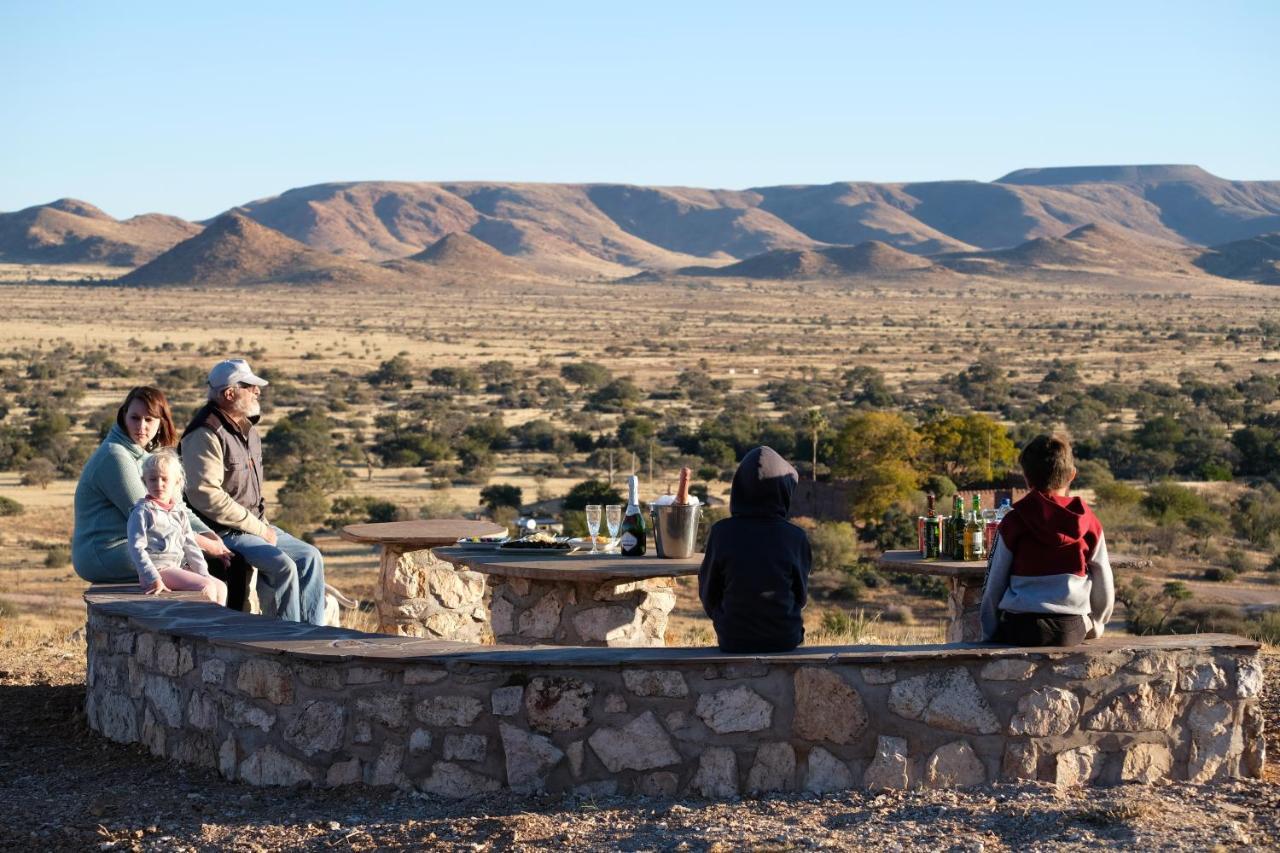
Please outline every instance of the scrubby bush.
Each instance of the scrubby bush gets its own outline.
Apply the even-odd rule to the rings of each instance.
[[[69,546],[59,544],[47,547],[44,563],[45,567],[50,568],[61,568],[70,564],[71,559],[71,555]]]
[[[1215,567],[1210,567],[1205,570],[1203,574],[1203,580],[1217,582],[1230,582],[1235,580],[1237,576],[1236,572],[1229,568]]]
[[[27,463],[24,467],[21,477],[21,486],[37,486],[45,490],[57,474],[57,468],[50,460],[43,458],[36,458]]]
[[[894,605],[885,609],[881,615],[881,619],[886,622],[891,622],[906,625],[913,625],[917,622],[912,608],[906,605]]]
[[[1093,487],[1096,499],[1100,505],[1110,507],[1134,506],[1142,502],[1143,494],[1140,490],[1120,481],[1113,481],[1099,483]]]
[[[18,501],[11,498],[0,496],[0,517],[14,516],[22,514],[25,510],[22,504]]]
[[[1280,646],[1280,610],[1272,610],[1256,615],[1245,622],[1243,629],[1244,634],[1256,640],[1275,646]]]
[[[853,566],[857,560],[857,542],[853,525],[847,522],[820,522],[809,533],[809,537],[813,560],[813,571],[826,572]]]

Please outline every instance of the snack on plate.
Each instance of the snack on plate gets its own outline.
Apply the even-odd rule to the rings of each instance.
[[[522,538],[508,541],[501,545],[499,549],[522,550],[569,550],[570,546],[567,542],[543,531],[540,531]]]

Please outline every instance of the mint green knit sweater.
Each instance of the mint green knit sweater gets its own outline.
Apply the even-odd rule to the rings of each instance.
[[[125,547],[127,522],[134,504],[147,495],[141,477],[141,465],[148,453],[130,439],[116,423],[86,463],[77,485],[74,501],[74,529],[72,539],[72,560],[75,571],[82,578],[93,583],[136,583],[138,577]],[[193,533],[208,533],[208,527],[188,512]]]

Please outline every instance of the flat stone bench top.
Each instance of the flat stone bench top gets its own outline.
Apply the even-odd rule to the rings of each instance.
[[[918,549],[885,551],[877,560],[878,566],[887,570],[912,574],[918,574],[982,580],[986,576],[987,560],[973,561],[959,561],[922,558]],[[1149,568],[1152,564],[1150,559],[1111,554],[1108,559],[1113,569],[1138,569]]]
[[[343,527],[339,532],[340,537],[346,541],[358,543],[397,546],[405,550],[419,550],[455,544],[459,538],[470,537],[495,536],[506,532],[506,528],[492,522],[463,519],[436,519],[426,520],[355,524]]]
[[[203,639],[215,645],[336,663],[356,661],[377,662],[437,663],[446,666],[535,666],[547,668],[729,664],[737,662],[769,662],[785,664],[869,664],[929,660],[1055,659],[1085,653],[1151,649],[1172,650],[1236,649],[1255,652],[1261,646],[1255,641],[1228,634],[1167,635],[1136,637],[1109,636],[1067,649],[1014,647],[983,644],[947,644],[904,646],[855,646],[801,647],[789,653],[762,655],[727,654],[710,647],[587,647],[479,645],[365,633],[348,629],[319,627],[244,613],[210,604],[194,591],[145,596],[137,585],[94,585],[83,596],[93,612],[126,618],[143,629],[180,637]]]
[[[701,553],[684,559],[666,559],[652,555],[641,557],[625,557],[617,554],[592,556],[589,552],[534,554],[505,554],[500,551],[472,551],[456,548],[441,548],[434,552],[437,558],[482,574],[535,580],[592,583],[617,580],[638,581],[662,577],[675,577],[697,574],[702,560]]]

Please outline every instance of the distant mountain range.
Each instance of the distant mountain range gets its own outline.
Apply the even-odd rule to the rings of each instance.
[[[1226,181],[1194,166],[1154,165],[1023,169],[992,182],[857,183],[722,190],[595,184],[354,182],[316,185],[249,202],[206,224],[153,214],[120,221],[85,203],[67,199],[0,216],[0,261],[47,263],[93,262],[140,268],[123,279],[135,283],[249,283],[255,281],[359,281],[373,284],[430,271],[511,276],[630,277],[638,273],[786,278],[1007,272],[1034,268],[1222,276],[1275,283],[1280,255],[1280,181]],[[265,227],[251,235],[247,222]]]

